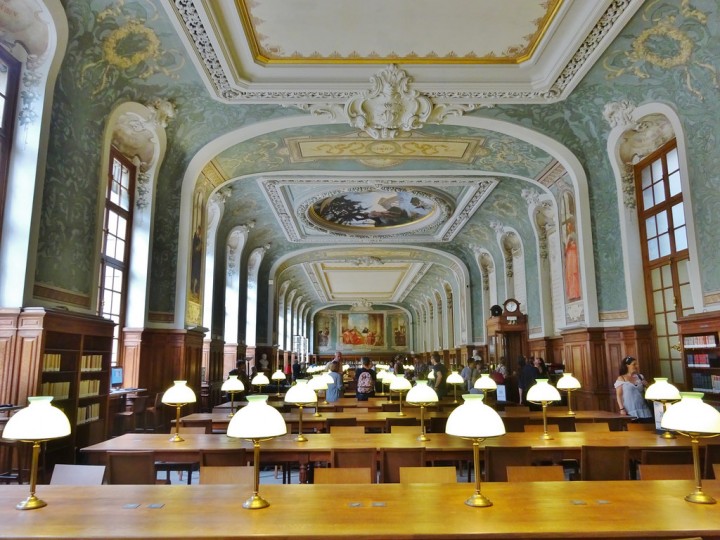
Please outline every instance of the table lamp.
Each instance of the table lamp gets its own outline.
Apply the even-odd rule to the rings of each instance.
[[[262,498],[259,493],[260,442],[266,440],[287,434],[287,427],[281,413],[267,404],[267,395],[249,395],[248,404],[237,413],[228,424],[227,433],[229,437],[246,439],[252,441],[254,454],[253,462],[254,472],[254,482],[253,495],[244,502],[242,506],[246,509],[261,509],[269,506],[269,502]]]
[[[237,375],[229,375],[227,380],[223,382],[221,387],[221,391],[228,393],[231,397],[231,410],[227,417],[233,417],[234,413],[234,397],[235,393],[244,391],[244,384],[239,380]]]
[[[258,393],[262,393],[263,386],[269,385],[270,381],[264,373],[260,372],[260,373],[256,374],[251,381],[251,385],[259,387]]]
[[[403,393],[408,391],[412,388],[412,384],[409,380],[402,376],[395,375],[392,379],[389,390],[392,392],[397,392],[399,395],[399,409],[398,416],[405,416],[402,410],[402,397]]]
[[[537,379],[536,384],[530,387],[527,394],[527,400],[532,403],[542,405],[543,427],[543,433],[542,438],[545,440],[550,440],[554,438],[548,433],[547,426],[547,405],[554,401],[560,401],[561,397],[558,391],[554,386],[550,385],[547,379]]]
[[[308,440],[303,434],[302,425],[303,407],[317,402],[317,396],[314,390],[308,386],[308,381],[304,379],[300,380],[297,380],[295,384],[289,388],[285,395],[285,402],[289,404],[297,405],[299,410],[299,423],[298,436],[294,439],[298,442],[304,442]]]
[[[434,381],[435,379],[435,373],[433,369],[431,368],[430,367],[427,377],[428,381]]]
[[[286,376],[283,372],[282,370],[278,369],[271,375],[271,379],[276,382],[277,388],[277,394],[276,394],[279,398],[280,394],[280,390],[281,382],[282,381],[286,380]]]
[[[424,416],[425,407],[433,403],[437,403],[439,399],[437,394],[433,388],[429,386],[427,380],[418,380],[415,385],[408,392],[406,399],[407,403],[420,406],[421,426],[421,433],[417,440],[422,441],[428,441],[429,439],[426,435]]]
[[[655,378],[655,382],[646,389],[645,396],[647,400],[659,402],[663,404],[663,416],[667,409],[667,405],[681,399],[680,392],[675,386],[668,382],[667,378]],[[671,431],[665,429],[660,437],[667,439],[672,439],[676,438],[675,434]]]
[[[196,402],[196,396],[193,390],[186,385],[187,381],[182,380],[178,381],[174,381],[174,385],[164,392],[162,399],[164,404],[176,407],[175,433],[173,437],[169,439],[172,442],[180,442],[185,440],[179,436],[180,422],[180,410],[183,405]]]
[[[329,404],[327,400],[327,387],[334,384],[334,380],[333,379],[330,375],[330,371],[324,371],[321,375],[322,378],[326,384],[326,385],[323,402],[324,406]]]
[[[388,399],[388,403],[392,403],[392,393],[390,388],[392,384],[393,379],[396,377],[395,374],[389,371],[385,371],[385,373],[381,386],[387,385],[388,389],[387,391]]]
[[[557,382],[556,386],[558,390],[562,390],[567,392],[568,408],[567,414],[571,416],[575,416],[575,412],[572,410],[571,399],[572,392],[581,388],[581,385],[578,379],[573,376],[571,372],[565,372],[561,378]]]
[[[483,403],[483,396],[479,394],[463,394],[464,403],[453,410],[448,418],[445,430],[447,434],[464,438],[472,441],[475,476],[475,493],[465,501],[466,505],[474,507],[483,507],[492,506],[492,502],[481,493],[480,486],[481,471],[479,453],[479,444],[487,438],[500,436],[505,434],[505,427],[500,417],[496,411]]]
[[[16,505],[17,510],[29,510],[43,507],[48,504],[35,496],[36,490],[40,443],[49,440],[66,436],[71,433],[70,423],[63,411],[51,405],[52,396],[35,396],[28,398],[29,406],[16,412],[8,421],[2,433],[3,439],[16,440],[32,443],[32,457],[30,473],[30,494],[27,498]]]
[[[322,374],[314,374],[310,380],[309,379],[308,385],[317,395],[318,406],[319,404],[319,392],[327,392],[328,385]],[[322,416],[319,411],[319,407],[316,407],[315,413],[312,415],[315,417],[320,417]]]
[[[457,404],[458,402],[457,397],[456,390],[459,385],[463,385],[465,382],[461,375],[456,371],[452,371],[447,378],[446,383],[453,385],[453,391],[454,399],[453,403]]]
[[[379,381],[381,385],[381,395],[385,395],[384,388],[384,380],[388,373],[388,371],[386,370],[380,370],[376,377],[377,381]]]
[[[664,429],[672,430],[690,438],[692,451],[695,482],[696,486],[695,491],[684,497],[687,502],[706,504],[715,504],[716,500],[702,491],[699,454],[699,439],[717,437],[720,433],[720,412],[710,405],[702,401],[703,393],[695,392],[681,392],[679,401],[669,406],[663,415],[660,426]]]
[[[497,391],[497,383],[492,379],[488,373],[484,373],[475,381],[474,388],[482,391],[486,402],[490,403],[490,397],[489,392]]]

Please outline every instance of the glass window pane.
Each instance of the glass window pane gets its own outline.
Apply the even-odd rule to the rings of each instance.
[[[671,377],[671,367],[670,362],[661,360],[660,362],[660,366],[661,376],[670,380],[672,380]]]
[[[127,220],[124,218],[119,216],[118,219],[118,225],[117,229],[116,234],[119,238],[124,239],[126,238],[126,234]]]
[[[121,294],[117,292],[113,292],[112,296],[113,302],[113,313],[119,313],[119,309],[121,300]]]
[[[117,241],[115,258],[120,262],[124,262],[125,252],[125,242],[119,239]],[[669,238],[668,241],[669,243]]]
[[[669,186],[670,196],[678,195],[681,191],[681,185],[680,174],[678,170],[670,175],[668,180]]]
[[[651,185],[652,181],[651,176],[651,172],[650,167],[645,167],[641,172],[641,187],[643,190]]]
[[[127,189],[123,188],[121,191],[120,196],[121,194],[120,206],[125,210],[129,210],[129,193]]]
[[[681,361],[676,361],[671,363],[672,370],[671,381],[676,384],[685,384],[685,379],[683,365]]]
[[[658,340],[658,351],[659,355],[661,358],[665,358],[669,357],[669,346],[666,338],[661,338],[659,339]]]
[[[665,308],[663,292],[662,290],[658,290],[653,293],[653,299],[654,305],[656,312],[664,312]]]
[[[652,207],[654,203],[653,196],[652,187],[643,190],[643,206],[645,210],[646,210]]]
[[[677,326],[675,322],[677,318],[675,312],[669,312],[667,318],[667,325],[668,335],[677,336],[678,334]]]
[[[662,203],[665,199],[665,186],[663,182],[657,182],[653,187],[655,200],[656,204]]]
[[[651,164],[652,169],[652,175],[653,181],[657,181],[663,177],[662,159],[658,159]]]
[[[678,227],[685,224],[684,208],[684,204],[681,202],[672,207],[672,217],[674,226]]]
[[[668,221],[667,211],[663,211],[656,214],[657,224],[657,229],[659,234],[667,232],[669,228]]]
[[[648,256],[650,261],[657,259],[659,255],[659,250],[657,240],[655,237],[654,239],[650,239],[647,243],[648,247]]]
[[[666,233],[658,237],[660,251],[659,252],[661,257],[668,256],[671,252],[670,235]]]
[[[666,335],[666,329],[665,318],[664,314],[661,313],[656,315],[656,332],[658,336],[662,336]]]
[[[118,216],[115,212],[109,211],[108,214],[108,218],[107,227],[109,232],[114,234],[116,232],[117,228],[117,220]]]
[[[689,282],[688,265],[688,259],[684,259],[677,262],[677,270],[679,282],[682,284],[685,284]]]
[[[652,290],[656,290],[661,288],[662,286],[660,270],[661,269],[655,268],[651,270],[651,274]]]
[[[685,284],[680,286],[680,290],[681,300],[682,306],[690,306],[692,303],[691,292],[691,288],[689,284]]]
[[[682,226],[674,231],[675,247],[676,251],[681,251],[688,248],[687,243],[687,231],[685,226]]]
[[[664,287],[672,287],[672,276],[671,267],[668,263],[662,267],[662,280]]]
[[[674,293],[672,288],[664,289],[664,295],[665,307],[666,311],[674,310],[675,301],[674,298]]]
[[[116,237],[113,235],[108,235],[106,245],[105,254],[110,257],[115,257],[116,245]]]
[[[657,230],[655,216],[651,216],[646,219],[646,234],[647,238],[652,238],[657,236]]]
[[[670,151],[666,154],[667,169],[669,173],[673,173],[679,169],[678,154],[677,148],[675,148]]]

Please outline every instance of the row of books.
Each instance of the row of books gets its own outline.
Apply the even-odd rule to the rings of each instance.
[[[58,353],[48,353],[43,355],[42,371],[47,372],[55,372],[60,371],[61,365],[62,355]]]
[[[720,375],[712,375],[708,373],[691,372],[691,379],[693,390],[698,391],[709,391],[715,393],[720,393]]]
[[[66,381],[61,382],[48,382],[42,383],[40,389],[41,395],[50,395],[57,399],[66,399],[69,397],[70,387],[70,382]]]
[[[100,380],[96,379],[88,379],[86,380],[81,380],[79,384],[79,397],[95,396],[99,395],[100,389]]]
[[[98,403],[97,403],[83,407],[79,407],[77,413],[77,425],[79,425],[90,422],[98,420],[100,417],[100,404]]]
[[[102,367],[103,355],[99,354],[95,354],[91,355],[83,355],[81,359],[80,370],[85,372],[88,371],[101,371]]]
[[[691,354],[687,354],[687,363],[688,367],[720,367],[720,360],[716,354],[699,353],[695,353]]]
[[[711,335],[688,336],[683,337],[683,344],[685,349],[694,348],[710,348],[717,347],[717,339],[715,334],[709,334]]]

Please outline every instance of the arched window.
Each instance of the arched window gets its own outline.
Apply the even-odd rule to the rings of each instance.
[[[0,46],[0,107],[2,112],[0,116],[0,234],[1,236],[6,194],[7,190],[9,159],[12,146],[16,106],[17,101],[21,66],[20,62],[7,51]]]
[[[105,199],[100,264],[98,308],[99,314],[112,320],[116,323],[113,342],[112,363],[117,363],[120,344],[121,330],[125,319],[126,297],[132,224],[132,213],[134,202],[136,168],[134,164],[114,148],[111,148],[107,190]]]

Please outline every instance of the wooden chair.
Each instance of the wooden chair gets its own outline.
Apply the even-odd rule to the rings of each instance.
[[[626,431],[655,431],[655,425],[651,423],[642,423],[628,422],[626,425]]]
[[[241,448],[234,452],[221,451],[203,450],[201,456],[200,467],[218,467],[241,466],[247,466],[249,461],[245,449]]]
[[[675,464],[692,464],[693,462],[691,448],[686,448],[682,449],[646,449],[641,451],[640,464],[646,464],[666,465]]]
[[[638,480],[694,480],[694,469],[692,464],[681,464],[661,465],[657,464],[653,465],[640,463],[638,466]]]
[[[720,479],[720,476],[714,472],[714,465],[720,462],[720,444],[714,443],[716,444],[709,444],[704,447],[704,466],[703,477],[709,479]]]
[[[446,426],[447,422],[447,416],[443,416],[441,417],[430,417],[428,420],[426,417],[426,427],[428,432],[433,433],[445,433]]]
[[[329,433],[333,427],[338,426],[357,426],[357,419],[353,417],[346,418],[326,418],[326,428]]]
[[[581,455],[580,468],[581,480],[587,481],[596,480],[629,480],[629,448],[626,446],[617,446],[615,447],[586,445],[581,447]]]
[[[506,466],[507,481],[512,482],[526,482],[549,481],[565,481],[564,468],[560,465],[551,465],[549,466]]]
[[[130,410],[123,411],[115,413],[114,422],[115,422],[114,429],[115,434],[120,435],[129,432],[133,432],[139,430],[144,431],[145,413],[147,400],[147,396],[137,396],[133,398]]]
[[[524,432],[538,432],[542,433],[544,430],[543,424],[528,423],[524,425]],[[548,432],[559,433],[560,431],[560,426],[557,424],[549,424],[548,422],[547,429]]]
[[[381,405],[383,413],[384,412],[399,412],[400,408],[400,407],[399,403],[395,402],[391,403],[382,403]]]
[[[575,424],[575,432],[609,432],[610,430],[609,423],[605,422],[580,422]]]
[[[146,405],[144,416],[144,425],[145,431],[150,431],[154,432],[158,430],[162,427],[163,416],[162,411],[163,406],[162,401],[163,392],[157,392],[155,395],[152,405]]]
[[[420,427],[417,425],[391,425],[390,430],[390,434],[409,434],[420,435]]]
[[[502,446],[486,446],[484,449],[484,481],[488,482],[507,481],[507,466],[531,466],[531,446],[506,447]]]
[[[391,417],[386,418],[384,433],[390,433],[392,426],[420,426],[420,419],[412,417]]]
[[[547,419],[548,425],[557,425],[560,432],[571,432],[575,431],[575,427],[576,425],[574,417],[568,416],[560,416],[556,417],[550,417]]]
[[[368,484],[373,483],[372,469],[367,467],[334,467],[332,468],[316,468],[314,471],[314,484]]]
[[[421,447],[415,448],[380,448],[381,480],[382,483],[398,483],[400,479],[399,471],[400,467],[423,467],[426,465],[425,454],[425,449]]]
[[[158,483],[153,452],[141,451],[127,452],[111,451],[107,453],[107,480],[108,484],[122,484],[141,485],[154,484]]]
[[[343,436],[354,435],[352,436],[365,435],[365,426],[359,426],[355,425],[353,426],[334,426],[330,427],[330,434],[334,435]]]
[[[102,465],[84,465],[62,464],[56,464],[51,477],[50,484],[55,485],[101,485],[104,479],[106,466]]]
[[[179,481],[182,481],[185,473],[188,473],[187,484],[191,484],[193,471],[199,471],[200,466],[200,462],[194,461],[158,461],[155,465],[157,472],[166,472],[166,483],[170,483],[170,471],[177,471]],[[191,425],[185,425],[180,428],[180,434],[205,434],[212,433],[212,422],[208,420],[206,421],[200,421]]]
[[[347,449],[345,448],[335,448],[331,450],[331,457],[330,461],[332,468],[370,468],[372,483],[375,483],[377,478],[377,459],[376,450],[373,446],[368,448]]]
[[[527,417],[519,417],[508,416],[501,418],[505,426],[506,432],[524,432],[527,421]]]
[[[243,484],[252,485],[254,482],[254,466],[200,466],[199,484]]]
[[[457,483],[457,471],[455,467],[448,466],[432,467],[420,466],[422,467],[399,467],[399,482],[402,484],[425,483]]]

